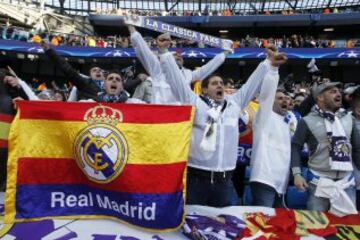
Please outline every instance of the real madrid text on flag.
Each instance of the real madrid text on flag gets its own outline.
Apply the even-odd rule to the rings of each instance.
[[[74,103],[36,102],[27,102],[23,101],[18,104],[19,110],[10,131],[9,143],[10,151],[8,169],[5,222],[16,222],[49,218],[111,218],[152,230],[166,231],[178,228],[184,220],[184,198],[186,161],[188,157],[192,126],[193,110],[192,106],[167,106],[124,104]]]

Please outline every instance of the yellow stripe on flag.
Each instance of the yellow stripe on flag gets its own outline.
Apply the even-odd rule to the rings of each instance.
[[[10,124],[5,122],[1,122],[0,120],[0,139],[7,140],[8,138],[10,128]]]
[[[6,205],[5,212],[4,223],[7,224],[13,223],[16,214],[15,201],[16,194],[17,176],[17,172],[18,162],[17,160],[18,152],[14,149],[12,144],[9,144],[9,148],[7,168],[7,177],[6,182],[7,180],[5,199],[5,207]],[[20,110],[19,110],[12,124],[11,123],[9,138],[9,143],[14,142],[12,143],[16,144],[15,136],[16,132],[19,127],[19,123],[18,119],[20,114]],[[13,162],[12,159],[17,159]]]
[[[128,163],[135,164],[154,164],[173,163],[187,160],[188,152],[186,149],[188,143],[184,141],[184,136],[186,132],[191,131],[191,121],[171,124],[119,124],[118,128],[124,135],[129,147],[130,155],[129,153]],[[21,133],[17,147],[23,157],[48,158],[73,158],[73,143],[78,133],[83,129],[88,126],[85,122],[69,122],[42,120],[19,120]],[[28,147],[30,140],[32,147]]]

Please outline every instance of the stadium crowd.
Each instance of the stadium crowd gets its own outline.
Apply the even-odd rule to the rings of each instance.
[[[39,43],[43,40],[48,41],[54,46],[66,46],[89,47],[112,48],[128,48],[134,47],[128,36],[108,36],[104,37],[100,36],[87,36],[60,34],[36,33],[10,26],[2,26],[0,29],[1,32],[0,39],[9,40],[14,40],[26,42]],[[274,45],[279,48],[360,48],[360,39],[319,39],[312,36],[305,36],[294,34],[290,36],[276,37],[260,37],[247,35],[247,36],[243,38],[233,39],[233,48],[266,48],[270,45]],[[199,43],[188,40],[173,38],[171,44],[171,48],[185,48],[190,47],[201,48],[210,47],[200,42]],[[153,48],[156,47],[156,39],[151,36],[146,36],[145,39],[148,45]]]
[[[25,81],[18,78],[11,69],[0,69],[0,116],[8,122],[7,128],[16,112],[16,100],[89,101],[119,103],[190,104],[196,107],[190,154],[188,162],[187,203],[220,207],[239,204],[237,199],[242,197],[243,192],[244,166],[237,165],[237,156],[239,137],[239,125],[252,126],[253,142],[250,166],[250,186],[253,198],[251,205],[273,207],[286,207],[285,194],[291,181],[299,190],[308,192],[307,209],[332,212],[340,216],[356,213],[356,193],[359,208],[359,191],[360,183],[357,170],[360,166],[360,87],[355,84],[347,86],[342,90],[341,84],[321,77],[313,59],[308,66],[312,81],[301,83],[286,81],[279,81],[278,69],[288,61],[286,56],[269,43],[267,58],[258,65],[245,84],[236,89],[232,80],[224,80],[222,76],[214,73],[226,59],[227,52],[220,53],[205,65],[193,71],[184,67],[184,61],[179,53],[167,51],[172,45],[172,40],[167,33],[156,37],[157,55],[150,49],[148,44],[138,31],[132,26],[128,26],[131,45],[135,48],[136,53],[146,72],[135,74],[133,70],[122,74],[119,70],[104,69],[94,66],[87,75],[81,74],[53,50],[51,44],[41,39],[40,43],[48,59],[58,66],[72,84],[71,91],[58,89],[55,84],[37,94]],[[254,120],[245,109],[252,101],[260,105]],[[6,162],[1,161],[1,188],[5,189]],[[6,159],[7,146],[3,140],[0,159]]]
[[[203,11],[195,11],[187,10],[181,11],[177,10],[167,11],[146,10],[134,9],[102,9],[98,8],[95,12],[96,15],[120,15],[118,16],[131,15],[148,16],[153,17],[158,16],[234,16],[257,15],[262,14],[266,15],[279,14],[286,16],[295,14],[318,13],[326,14],[335,13],[333,14],[342,13],[349,13],[357,10],[353,8],[338,9],[338,8],[312,9],[305,9],[299,10],[287,9],[270,11],[268,10],[262,11],[254,9],[252,12],[237,10],[232,10],[227,8],[222,10],[211,10],[208,4]]]

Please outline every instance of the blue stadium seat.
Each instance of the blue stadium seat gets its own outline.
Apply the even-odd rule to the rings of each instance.
[[[308,195],[307,192],[301,192],[294,186],[289,186],[287,190],[287,205],[289,208],[296,209],[306,209],[306,204]]]

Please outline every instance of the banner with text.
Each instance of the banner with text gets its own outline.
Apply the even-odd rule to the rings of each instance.
[[[109,218],[147,229],[163,231],[177,229],[184,222],[184,198],[186,161],[188,158],[193,116],[192,106],[163,106],[132,104],[66,103],[44,102],[23,102],[18,103],[18,113],[12,125],[9,141],[10,145],[9,154],[5,222],[19,222],[37,219],[64,218],[70,219],[89,218]]]
[[[162,22],[158,20],[152,18],[141,16],[124,16],[124,23],[128,24],[149,29],[155,31],[164,33],[168,33],[172,36],[196,42],[201,42],[209,46],[220,48],[227,50],[232,49],[233,42],[228,39],[224,39],[206,34],[174,25],[167,23]]]

